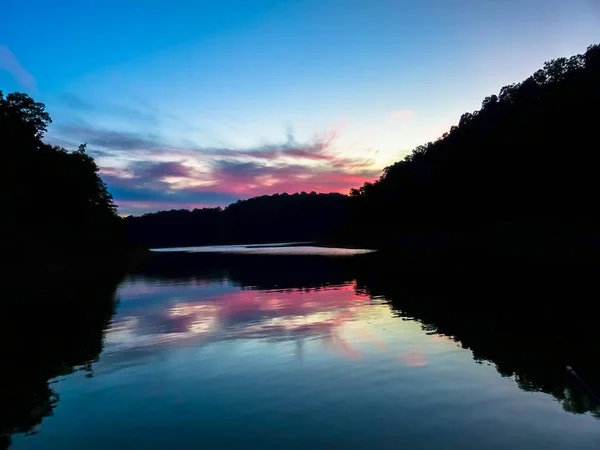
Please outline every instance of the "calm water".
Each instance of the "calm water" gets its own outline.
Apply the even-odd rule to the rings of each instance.
[[[203,246],[196,247],[174,248],[154,249],[153,252],[174,252],[197,253],[225,253],[246,254],[269,255],[300,255],[323,256],[350,256],[370,253],[374,250],[347,248],[337,248],[309,245],[313,243],[281,243],[261,244],[239,245]]]
[[[307,259],[268,255],[208,256],[171,253],[121,282],[115,295],[119,302],[111,319],[86,326],[87,336],[71,332],[67,346],[80,339],[82,348],[99,347],[88,363],[71,358],[75,371],[61,369],[64,374],[49,379],[48,408],[30,432],[13,434],[11,449],[104,449],[108,448],[173,449],[391,448],[432,449],[600,449],[600,422],[590,411],[574,414],[565,410],[576,389],[553,395],[533,386],[528,393],[524,373],[502,376],[492,361],[476,357],[457,340],[436,332],[422,320],[402,314],[396,299],[378,294],[358,279],[348,263],[348,250],[316,250],[299,246],[288,250]],[[95,325],[104,332],[88,334]],[[282,253],[287,247],[272,247]],[[262,251],[255,246],[249,253]]]

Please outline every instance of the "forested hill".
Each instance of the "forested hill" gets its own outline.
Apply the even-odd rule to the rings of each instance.
[[[83,255],[96,255],[123,246],[120,221],[112,198],[98,173],[98,167],[83,145],[76,151],[70,151],[44,143],[42,139],[51,119],[44,105],[21,93],[4,94],[0,91],[0,198],[3,214],[0,223],[0,247],[3,257],[9,259],[11,268],[19,262],[38,265],[62,263],[68,260],[76,261]]]
[[[571,233],[579,237],[596,232],[598,223],[598,211],[600,144],[598,129],[600,122],[600,45],[589,46],[585,54],[551,61],[523,82],[503,87],[498,94],[484,99],[480,110],[462,115],[459,123],[437,140],[418,147],[403,160],[385,169],[380,179],[352,191],[354,202],[352,227],[346,230],[346,237],[352,239],[361,236],[393,237],[417,232],[434,234],[441,231],[518,230],[529,230],[530,235],[545,233]]]
[[[169,211],[129,218],[125,221],[130,238],[152,247],[225,243],[291,241],[322,239],[350,244],[370,245],[383,247],[413,239],[416,234],[432,242],[459,234],[471,241],[476,236],[489,242],[501,236],[499,244],[531,242],[539,237],[543,247],[559,238],[569,245],[575,241],[588,246],[596,234],[599,216],[596,205],[599,192],[600,142],[596,131],[600,120],[600,45],[589,46],[585,54],[551,61],[523,82],[503,87],[498,94],[484,98],[480,110],[462,115],[460,122],[437,140],[418,147],[404,159],[384,169],[381,179],[352,190],[350,197],[337,194],[283,194],[240,201],[224,209],[214,209]]]
[[[129,241],[151,247],[238,243],[336,239],[345,243],[369,243],[384,246],[416,233],[437,237],[447,233],[514,232],[531,236],[544,234],[582,240],[595,236],[600,221],[596,206],[599,189],[600,144],[596,129],[600,121],[600,45],[590,46],[585,54],[551,61],[525,81],[502,88],[499,93],[485,98],[480,110],[462,115],[459,123],[436,141],[418,147],[403,160],[387,167],[379,180],[352,190],[351,195],[306,193],[263,196],[237,202],[223,209],[167,211],[119,220],[111,195],[98,174],[98,168],[83,146],[72,152],[46,144],[42,140],[50,118],[43,105],[24,94],[0,95],[0,189],[4,214],[0,226],[2,250],[21,255],[77,255],[85,252],[102,251],[122,245],[120,229],[123,224]]]
[[[348,196],[334,193],[328,194],[307,193],[303,192],[290,195],[285,194],[266,195],[236,202],[223,209],[219,208],[162,211],[135,217],[131,216],[124,220],[128,238],[132,242],[142,244],[152,248],[218,244],[305,241],[318,240],[329,237],[339,231],[348,220]]]

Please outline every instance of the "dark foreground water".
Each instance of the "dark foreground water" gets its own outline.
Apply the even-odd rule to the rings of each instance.
[[[377,283],[351,264],[348,251],[316,251],[297,246],[290,257],[279,247],[273,256],[266,250],[252,249],[253,255],[162,254],[139,273],[127,276],[115,293],[95,294],[89,285],[73,293],[69,309],[56,313],[56,317],[36,318],[26,336],[45,329],[46,336],[8,370],[15,371],[1,417],[15,449],[236,449],[381,449],[600,449],[600,415],[589,397],[563,374],[563,361],[553,361],[554,351],[520,342],[517,349],[511,340],[497,337],[487,343],[484,331],[477,335],[469,326],[440,324],[427,312],[414,314],[423,303],[411,293],[388,288],[402,283],[401,277]],[[108,300],[108,304],[89,312],[83,304]],[[440,327],[453,325],[463,335],[449,336]],[[485,330],[485,322],[475,328]]]

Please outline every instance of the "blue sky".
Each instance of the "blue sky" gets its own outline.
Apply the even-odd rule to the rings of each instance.
[[[6,92],[23,91],[46,103],[54,121],[46,138],[70,149],[85,141],[102,169],[102,173],[123,214],[173,208],[224,205],[236,199],[267,193],[302,190],[343,192],[379,176],[383,167],[401,158],[416,146],[436,138],[458,121],[462,113],[480,108],[482,98],[498,91],[504,85],[523,80],[550,59],[583,52],[589,44],[600,42],[600,2],[596,0],[419,0],[328,0],[112,1],[66,1],[8,0],[0,33],[0,89]]]

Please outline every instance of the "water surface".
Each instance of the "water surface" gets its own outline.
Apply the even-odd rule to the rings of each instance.
[[[253,255],[222,256],[172,253],[162,255],[140,273],[130,275],[118,286],[116,312],[108,324],[97,324],[106,331],[98,344],[101,352],[87,362],[50,379],[51,410],[31,432],[12,435],[12,449],[103,449],[107,448],[176,449],[388,448],[451,449],[597,449],[600,445],[600,423],[591,409],[575,415],[564,410],[576,391],[568,389],[566,400],[535,387],[525,391],[522,373],[503,377],[493,362],[477,357],[458,340],[428,327],[424,320],[401,313],[402,300],[377,293],[360,279],[347,258],[332,258],[290,249],[297,256]],[[71,340],[83,339],[82,335],[72,334]]]
[[[311,245],[311,242],[290,242],[286,243],[255,244],[237,245],[230,245],[208,246],[189,247],[167,248],[153,249],[154,252],[174,252],[197,253],[225,253],[248,254],[279,255],[300,255],[343,256],[350,256],[370,253],[374,251],[369,249],[347,248],[341,248]]]

